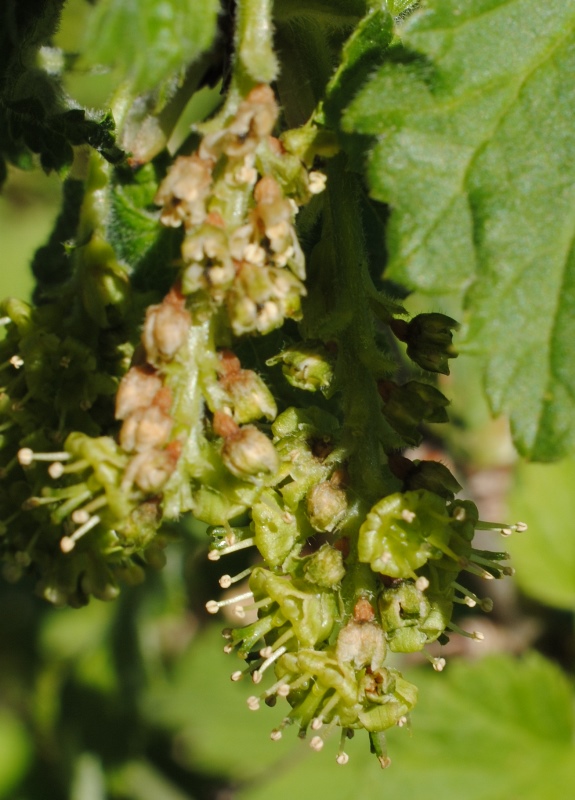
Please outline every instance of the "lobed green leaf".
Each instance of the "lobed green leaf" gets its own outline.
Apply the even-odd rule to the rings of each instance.
[[[426,292],[467,291],[469,347],[486,356],[486,389],[494,413],[510,413],[515,443],[521,452],[535,460],[551,460],[575,447],[575,366],[570,345],[575,331],[571,310],[575,299],[574,207],[575,143],[571,130],[575,90],[571,77],[575,68],[575,4],[554,0],[543,4],[535,0],[429,0],[422,11],[414,13],[400,31],[407,50],[397,47],[347,109],[343,124],[347,130],[377,137],[368,168],[373,197],[390,204],[393,210],[388,233],[389,278]]]

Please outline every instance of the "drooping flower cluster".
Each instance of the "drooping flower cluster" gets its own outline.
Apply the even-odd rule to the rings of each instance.
[[[388,653],[418,653],[458,628],[451,618],[456,601],[490,607],[457,581],[462,569],[489,579],[507,574],[506,553],[489,553],[472,547],[473,532],[481,526],[474,504],[454,499],[461,486],[442,463],[407,459],[399,449],[420,442],[422,423],[447,421],[447,400],[426,376],[405,380],[393,337],[407,345],[407,357],[427,372],[448,372],[455,322],[442,314],[420,314],[407,323],[401,308],[374,288],[364,263],[362,222],[336,213],[342,188],[326,186],[324,174],[311,170],[273,134],[279,113],[271,87],[258,84],[207,125],[197,152],[177,157],[153,195],[159,230],[181,234],[180,256],[165,296],[146,309],[141,332],[130,331],[129,265],[122,271],[101,229],[77,249],[75,279],[84,295],[69,314],[63,300],[34,309],[13,301],[4,305],[6,336],[1,346],[5,385],[0,400],[3,475],[10,478],[0,495],[3,524],[2,554],[10,578],[27,569],[37,575],[40,594],[52,602],[80,605],[92,594],[104,600],[116,596],[118,579],[141,580],[144,562],[161,562],[161,523],[189,511],[212,528],[211,560],[252,548],[259,555],[236,575],[222,575],[222,589],[248,579],[246,591],[207,603],[210,614],[232,605],[238,619],[253,616],[247,625],[226,631],[226,652],[236,651],[247,667],[233,672],[234,681],[249,673],[256,686],[274,669],[274,683],[247,701],[251,710],[286,697],[290,708],[271,735],[277,740],[292,722],[318,751],[332,727],[342,728],[337,763],[347,763],[346,742],[356,729],[366,729],[382,766],[388,765],[383,731],[406,723],[418,692],[387,660]],[[297,208],[318,194],[313,225],[316,237],[308,280],[296,228]],[[286,325],[283,346],[257,351],[261,336],[303,316],[302,326]],[[359,248],[337,247],[339,226]],[[240,338],[255,337],[252,363]],[[84,309],[90,309],[91,325],[82,329]],[[444,659],[428,654],[439,671]]]
[[[184,228],[182,290],[196,304],[208,296],[212,302],[224,305],[234,334],[266,333],[281,325],[285,318],[298,319],[301,315],[300,299],[305,293],[303,281],[305,277],[304,258],[294,226],[298,206],[323,189],[326,181],[320,173],[305,170],[299,159],[285,150],[281,142],[271,134],[278,118],[278,109],[271,87],[261,84],[250,91],[229,121],[204,136],[198,151],[192,155],[177,158],[159,189],[156,200],[163,206],[161,218],[165,225]]]

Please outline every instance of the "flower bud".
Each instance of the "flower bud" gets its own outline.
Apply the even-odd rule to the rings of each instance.
[[[279,468],[279,459],[276,451],[271,441],[260,431],[250,424],[239,429],[237,434],[225,440],[222,452],[222,458],[225,465],[235,476],[249,481],[265,479],[275,474]]]
[[[308,492],[306,502],[306,510],[311,524],[314,529],[321,532],[332,532],[343,519],[348,507],[347,498],[345,490],[329,481],[325,481],[313,486]]]
[[[334,378],[334,358],[322,344],[302,344],[289,346],[276,356],[267,360],[266,365],[271,366],[281,363],[283,374],[292,386],[308,391],[322,391],[324,395],[329,395],[329,390]]]
[[[310,556],[306,561],[304,565],[304,573],[306,580],[319,586],[326,588],[334,588],[339,584],[345,575],[342,553],[325,543],[321,548]]]
[[[147,311],[142,335],[142,339],[148,361],[155,365],[161,365],[163,361],[168,361],[174,358],[179,349],[186,344],[191,323],[190,313],[186,309],[183,297],[172,290],[159,305],[150,306]]]
[[[124,420],[136,410],[149,407],[158,391],[162,388],[162,382],[159,376],[149,368],[143,367],[132,367],[121,380],[116,397],[116,419]]]
[[[233,410],[233,415],[236,422],[242,424],[259,419],[263,416],[271,420],[277,416],[277,407],[273,395],[263,381],[254,371],[241,369],[239,360],[234,357],[230,358],[227,351],[221,351],[220,356],[220,384],[228,396]]]
[[[212,178],[210,161],[204,160],[196,155],[178,157],[172,166],[159,188],[155,200],[156,204],[163,206],[161,220],[164,225],[177,228],[183,222],[187,225],[196,225],[201,223],[206,215],[205,203],[211,187]]]
[[[168,414],[156,405],[152,405],[148,408],[139,408],[129,415],[122,426],[119,437],[122,448],[127,452],[143,452],[152,448],[159,448],[168,442],[173,425],[173,420]]]
[[[336,647],[336,658],[341,663],[351,663],[355,669],[361,669],[368,666],[373,670],[379,669],[384,662],[386,649],[384,633],[376,623],[359,623],[351,621],[339,631]]]

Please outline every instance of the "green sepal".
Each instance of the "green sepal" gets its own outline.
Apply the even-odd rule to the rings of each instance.
[[[445,501],[435,493],[421,489],[386,496],[371,509],[359,531],[358,544],[358,557],[361,562],[369,563],[374,571],[395,578],[415,578],[415,571],[423,566],[430,559],[440,559],[449,548],[449,541],[452,534]]]
[[[317,587],[304,581],[286,579],[262,568],[255,568],[250,579],[250,586],[256,600],[269,598],[278,604],[283,615],[290,623],[301,647],[312,647],[328,637],[335,623],[338,611],[335,597],[333,592],[321,590]]]
[[[393,678],[393,687],[383,694],[380,702],[365,710],[359,712],[358,717],[362,725],[370,732],[376,732],[385,730],[395,725],[413,709],[417,702],[418,691],[416,686],[403,678],[397,670],[386,670]]]

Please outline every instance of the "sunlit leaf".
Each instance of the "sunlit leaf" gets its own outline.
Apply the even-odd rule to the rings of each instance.
[[[571,346],[574,334],[575,262],[573,251],[575,152],[572,124],[575,89],[571,77],[575,68],[575,4],[558,0],[429,0],[421,11],[410,16],[400,35],[411,53],[396,49],[393,59],[381,67],[347,110],[346,129],[378,137],[368,169],[373,195],[393,207],[387,242],[390,254],[388,277],[427,292],[463,291],[473,284],[468,294],[470,347],[487,356],[486,387],[493,411],[510,413],[514,438],[521,452],[537,460],[551,460],[575,447],[575,352]]]

